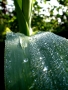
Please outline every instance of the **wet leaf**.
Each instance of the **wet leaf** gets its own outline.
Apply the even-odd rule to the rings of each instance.
[[[68,90],[68,39],[58,36],[50,32],[41,32],[33,36],[28,37],[23,34],[17,33],[16,34],[12,32],[7,34],[5,42],[5,59],[4,63],[5,63],[4,69],[5,77],[5,84],[6,90]]]

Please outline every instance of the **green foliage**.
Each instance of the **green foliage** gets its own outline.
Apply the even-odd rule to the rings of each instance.
[[[39,9],[38,11],[38,6],[39,6],[37,2],[36,4],[34,4],[33,14],[32,21],[32,27],[34,31],[38,30],[45,31],[50,31],[55,33],[59,35],[60,35],[60,33],[64,34],[62,33],[67,32],[68,34],[68,25],[67,27],[68,21],[68,17],[67,12],[68,14],[68,9],[65,11],[63,8],[63,6],[65,7],[67,7],[67,5],[62,4],[64,5],[62,6],[56,7],[58,6],[53,6],[52,9],[48,8],[50,15],[50,16],[45,15],[41,14],[40,16],[40,10],[43,8],[39,8]],[[54,10],[56,10],[58,12],[55,16],[54,14]],[[45,20],[50,19],[50,21],[48,22]],[[62,10],[62,14],[58,13],[61,12],[59,11]],[[61,21],[62,22],[58,22],[59,18]],[[64,37],[68,38],[67,36]],[[65,2],[64,0],[63,2]],[[43,11],[45,11],[44,9]],[[63,36],[62,34],[61,36]],[[47,1],[46,0],[46,2],[47,2]],[[60,1],[59,0],[59,2],[60,2]],[[67,0],[67,2],[68,2],[68,1]],[[46,5],[46,4],[45,3],[45,5]]]
[[[5,42],[5,58],[4,65],[5,83],[5,90],[68,90],[68,40],[66,39],[49,32],[41,32],[33,36],[29,37],[28,37],[23,34],[19,33],[14,33],[12,32],[7,34]]]
[[[26,35],[30,35],[31,33],[31,18],[32,6],[32,2],[33,4],[32,0],[31,1],[29,0],[24,0],[26,1],[21,0],[21,2],[18,1],[20,0],[15,1],[17,0],[14,0],[17,14],[19,25],[19,30],[20,32],[25,34]],[[26,4],[26,2],[27,2],[27,3]],[[20,5],[21,5],[21,6],[20,7]]]
[[[67,0],[63,0],[63,1],[62,0],[58,0],[58,2],[60,3],[60,1],[62,1],[64,3],[62,4],[63,6],[59,6],[58,8],[57,6],[53,6],[52,9],[49,9],[50,16],[44,15],[43,14],[41,15],[39,14],[41,9],[43,8],[38,3],[37,0],[33,0],[33,9],[32,9],[32,21],[31,21],[31,18],[28,17],[28,16],[25,16],[25,14],[27,12],[27,14],[26,15],[28,14],[28,12],[30,10],[26,9],[26,11],[25,10],[23,10],[23,8],[22,8],[22,4],[24,4],[25,5],[26,4],[27,7],[26,8],[28,7],[26,3],[25,4],[22,2],[22,0],[18,1],[19,5],[22,11],[24,12],[24,15],[25,17],[28,17],[27,20],[28,23],[30,23],[29,25],[29,27],[32,27],[33,31],[50,31],[53,32],[57,34],[60,35],[60,33],[62,33],[63,32],[64,33],[64,32],[67,32],[68,33],[68,9],[66,11],[62,8],[64,6],[64,7],[67,7],[67,3],[68,3],[68,1]],[[3,15],[3,20],[5,20],[6,21],[6,23],[4,22],[4,25],[6,24],[7,27],[9,27],[13,32],[20,32],[21,29],[19,29],[20,28],[18,24],[18,20],[17,20],[17,14],[16,14],[16,11],[14,11],[12,13],[9,13],[9,15],[7,15],[5,14]],[[40,0],[41,3],[44,1],[46,6],[47,0]],[[57,15],[54,15],[54,11],[56,9],[58,13]],[[59,11],[62,10],[62,15],[60,15]],[[49,22],[46,22],[47,19],[50,19],[50,21]],[[58,19],[60,19],[61,21],[60,23],[58,23]],[[7,18],[4,18],[6,16],[8,17],[8,19]],[[66,38],[68,38],[68,37],[65,35]],[[2,11],[0,15],[2,15]],[[13,16],[10,15],[13,14]],[[64,4],[66,2],[66,4]],[[14,17],[15,19],[13,19]],[[14,20],[12,21],[12,19]],[[61,36],[63,36],[62,34]],[[45,10],[42,10],[45,11]],[[30,19],[30,22],[29,19]],[[11,21],[11,22],[8,22]],[[55,18],[53,19],[53,18]],[[32,25],[30,26],[30,25]],[[0,10],[1,11],[1,10]],[[37,13],[36,12],[37,12]],[[15,18],[16,17],[16,18]],[[29,21],[29,22],[28,21]],[[32,23],[31,23],[32,22]],[[12,27],[13,26],[13,27]]]
[[[68,0],[58,0],[59,3],[65,6],[67,5],[68,7]]]
[[[16,0],[14,0],[15,1],[16,11],[17,12],[17,18],[18,18],[19,30],[21,33],[24,33],[25,35],[28,35],[30,33],[28,31],[29,28],[28,28],[28,24],[25,18],[24,13],[22,11],[20,7],[20,4],[18,4],[18,2]],[[19,3],[20,3],[20,2]]]

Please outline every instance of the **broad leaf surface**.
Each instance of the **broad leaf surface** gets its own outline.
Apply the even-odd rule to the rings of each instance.
[[[56,35],[50,32],[42,32],[30,37],[28,37],[22,34],[18,33],[16,33],[16,34],[12,32],[7,34],[5,42],[5,64],[4,68],[5,76],[5,84],[6,90],[68,90],[68,39],[66,39],[62,37]]]

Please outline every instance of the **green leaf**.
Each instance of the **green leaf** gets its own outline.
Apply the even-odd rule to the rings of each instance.
[[[5,45],[5,55],[4,68],[5,86],[6,90],[68,90],[68,39],[61,37],[49,32],[41,32],[33,36],[29,37],[26,36],[22,34],[18,33],[14,34],[16,33],[10,32],[12,33],[8,33],[6,38]]]
[[[13,1],[17,1],[18,4],[21,10],[22,10],[22,1],[24,0],[15,0]],[[17,6],[16,5],[16,7],[17,7]]]
[[[21,7],[18,3],[17,0],[14,0],[16,8],[17,15],[19,26],[19,30],[20,32],[26,34],[24,35],[29,35],[29,29],[28,24],[24,15],[21,9]],[[22,0],[20,0],[20,1],[21,1]]]
[[[25,34],[26,35],[31,35],[32,34],[31,25],[31,16],[32,6],[32,2],[33,4],[32,0],[24,0],[26,1],[22,0],[14,0],[17,14],[19,26],[19,30],[20,32]]]

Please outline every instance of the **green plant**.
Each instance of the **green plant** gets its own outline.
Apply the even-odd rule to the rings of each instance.
[[[8,90],[68,90],[68,39],[58,36],[50,32],[39,32],[35,35],[27,36],[30,35],[30,24],[31,22],[29,18],[28,18],[31,12],[31,5],[29,1],[30,0],[20,0],[20,3],[19,0],[14,0],[15,2],[16,9],[17,13],[20,30],[21,33],[16,33],[10,32],[6,34],[5,47],[5,57],[4,66],[5,84],[5,89]],[[24,2],[29,2],[29,3],[24,3],[24,6],[22,3]],[[29,11],[28,14],[24,13],[28,11]],[[29,7],[30,9],[27,8]],[[23,11],[22,9],[23,7]]]

